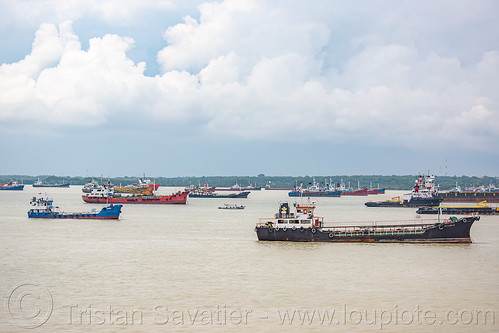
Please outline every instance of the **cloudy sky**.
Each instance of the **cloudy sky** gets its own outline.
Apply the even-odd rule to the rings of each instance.
[[[437,175],[499,175],[499,2],[492,0],[383,1],[273,0],[178,1],[174,0],[38,0],[0,1],[0,174],[110,175],[191,176],[214,175],[258,175],[413,174],[428,171]]]

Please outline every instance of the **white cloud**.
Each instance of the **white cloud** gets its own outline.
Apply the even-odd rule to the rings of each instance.
[[[200,6],[200,19],[196,20],[190,16],[184,17],[184,23],[178,24],[167,29],[164,36],[168,45],[158,53],[158,60],[164,71],[175,70],[186,70],[197,73],[213,59],[233,53],[243,60],[241,67],[250,69],[241,74],[248,75],[252,67],[264,57],[271,58],[293,53],[307,54],[307,56],[313,56],[317,50],[326,45],[329,37],[328,29],[323,23],[301,18],[297,21],[290,22],[286,12],[278,8],[273,8],[260,1],[252,0],[242,1],[229,0],[219,3],[206,3]]]
[[[129,102],[139,98],[137,87],[144,78],[143,73],[146,64],[140,63],[136,65],[124,54],[133,44],[133,40],[115,35],[107,35],[102,38],[95,38],[90,41],[89,51],[82,51],[78,39],[72,32],[70,22],[61,24],[58,32],[55,26],[46,24],[41,27],[33,44],[33,52],[23,60],[14,64],[3,64],[0,68],[0,101],[1,105],[0,118],[4,120],[18,120],[79,125],[97,125],[106,121],[106,114],[112,111],[119,110]]]
[[[125,2],[118,0],[73,0],[69,1],[65,0],[54,0],[34,1],[25,0],[21,1],[6,1],[4,5],[6,10],[11,16],[6,18],[9,20],[16,19],[21,19],[25,22],[37,22],[41,19],[48,21],[53,21],[58,22],[66,20],[77,20],[86,17],[90,17],[99,18],[110,22],[121,23],[120,21],[133,18],[138,11],[145,10],[169,9],[174,7],[173,1],[165,0],[128,0]]]
[[[91,39],[89,50],[83,51],[68,22],[58,27],[44,23],[37,33],[31,54],[15,64],[3,64],[0,68],[0,118],[3,122],[23,119],[43,122],[79,125],[99,125],[120,114],[132,126],[137,119],[152,121],[165,127],[186,127],[186,133],[197,131],[214,136],[228,136],[288,141],[298,141],[318,139],[336,141],[362,140],[369,143],[392,144],[411,147],[441,145],[468,146],[476,144],[486,149],[499,143],[499,133],[490,125],[499,123],[499,102],[495,90],[499,83],[499,55],[497,44],[483,50],[482,58],[478,62],[463,64],[460,54],[444,55],[417,47],[414,39],[405,43],[397,37],[391,40],[370,25],[373,30],[346,31],[344,38],[350,38],[351,54],[343,59],[332,59],[340,54],[335,47],[346,44],[337,40],[340,15],[348,15],[348,8],[321,4],[325,7],[275,7],[275,3],[255,0],[241,1],[228,0],[218,3],[206,3],[199,7],[199,19],[189,16],[184,17],[183,22],[168,28],[164,34],[166,45],[156,56],[163,73],[154,77],[144,77],[145,64],[132,62],[126,54],[135,43],[130,38],[114,35]],[[456,27],[467,28],[467,13],[463,13],[462,21],[452,23]],[[418,25],[405,22],[402,36],[409,37],[410,28]],[[396,14],[390,11],[391,25],[401,23]]]
[[[240,70],[239,57],[235,53],[231,52],[226,56],[220,56],[217,58],[210,60],[207,66],[202,69],[199,74],[200,79],[203,84],[210,85],[219,83],[224,84],[232,82],[240,81]]]

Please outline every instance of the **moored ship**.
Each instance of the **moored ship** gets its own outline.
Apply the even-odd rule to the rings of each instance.
[[[451,218],[444,220],[439,220],[429,223],[413,223],[382,225],[377,224],[369,225],[357,225],[343,226],[325,225],[323,217],[315,216],[314,212],[316,204],[310,201],[306,203],[297,203],[293,205],[295,211],[291,213],[289,203],[280,203],[278,211],[273,218],[264,218],[256,225],[255,230],[259,241],[285,241],[308,242],[361,242],[382,243],[386,242],[409,243],[471,243],[470,230],[473,223],[479,220],[480,216],[471,216],[460,218]]]
[[[400,199],[400,196],[397,196],[390,199],[388,199],[384,201],[379,201],[375,202],[371,201],[364,203],[368,207],[404,207],[403,202],[404,201]]]
[[[12,190],[21,191],[23,190],[25,185],[23,184],[19,184],[19,183],[15,181],[4,184],[0,184],[0,190]]]
[[[235,193],[225,193],[223,194],[214,192],[200,191],[192,191],[190,192],[189,193],[189,197],[196,198],[247,198],[250,192],[251,191],[243,191]]]
[[[340,197],[342,192],[338,191],[318,191],[302,190],[298,189],[290,192],[288,194],[289,197]]]
[[[44,183],[38,179],[35,183],[33,183],[32,187],[37,188],[47,188],[51,187],[56,188],[69,188],[71,184],[67,183],[54,183],[52,184]]]
[[[490,203],[499,203],[499,192],[495,191],[460,191],[452,190],[454,191],[442,192],[440,194],[444,202],[462,202],[477,203],[482,201],[486,201]]]
[[[307,188],[303,188],[303,185],[297,186],[290,192],[288,194],[289,197],[341,197],[341,191],[337,190],[334,185],[328,184],[319,184],[313,178],[313,182],[308,184]]]
[[[231,186],[232,187],[217,187],[213,188],[213,191],[245,191],[260,190],[263,188],[261,187],[255,186],[251,184],[250,184],[245,187],[240,186],[237,182],[236,184]]]
[[[104,207],[98,212],[94,210],[90,212],[80,212],[72,213],[60,212],[58,207],[53,205],[53,200],[48,198],[41,198],[33,197],[30,203],[30,209],[28,212],[28,218],[41,218],[64,219],[118,219],[121,212],[122,205],[120,204],[115,205],[111,204]]]
[[[93,191],[82,196],[83,201],[89,203],[102,203],[125,204],[186,204],[187,198],[189,192],[185,191],[183,192],[179,191],[170,195],[127,195],[115,194],[113,190],[103,188],[93,190]]]
[[[227,209],[231,210],[236,209],[244,209],[245,207],[244,205],[234,204],[227,204],[227,203],[222,206],[219,206],[218,209]]]
[[[370,193],[367,192],[369,192],[367,188],[361,188],[359,182],[356,189],[350,186],[346,187],[342,179],[341,182],[335,188],[341,192],[341,196],[366,196]],[[374,193],[375,192],[371,193],[374,194]]]
[[[361,189],[352,189],[347,191],[343,191],[341,192],[341,196],[347,195],[356,196],[366,196],[369,194],[367,188],[363,188]]]
[[[154,182],[154,183],[149,180],[148,179],[144,180],[140,177],[139,180],[138,184],[134,184],[122,186],[121,185],[117,186],[114,186],[114,192],[117,193],[128,193],[133,194],[150,195],[159,188],[160,184]]]
[[[488,206],[486,201],[482,201],[484,202],[480,202],[475,206],[443,206],[425,207],[421,207],[415,212],[418,214],[439,214],[462,215],[474,214],[485,215],[499,215],[499,207],[492,207]]]
[[[272,185],[271,184],[267,184],[265,187],[265,190],[284,190],[289,191],[293,190],[293,188],[281,187],[282,188],[276,187],[272,187]]]
[[[192,184],[186,187],[185,188],[184,190],[189,192],[196,191],[209,192],[213,192],[215,191],[215,187],[211,187],[206,183],[202,186],[199,184],[197,187]]]
[[[393,198],[390,200],[374,202],[371,201],[364,204],[368,207],[415,207],[434,206],[438,206],[442,200],[442,198],[438,192],[438,186],[435,185],[435,176],[424,176],[420,175],[413,186],[412,192],[404,195],[403,201],[398,197]]]
[[[99,182],[93,179],[91,181],[86,183],[82,188],[82,192],[85,193],[90,193],[95,190],[98,189],[112,189],[114,186],[108,179],[107,183],[102,181],[102,178],[101,180],[101,184],[99,184]]]
[[[369,189],[368,188],[367,193],[368,195],[375,194],[385,194],[385,188],[377,189],[371,189],[373,188]]]

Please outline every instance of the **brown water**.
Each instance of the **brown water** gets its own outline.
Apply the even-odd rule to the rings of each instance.
[[[499,330],[499,216],[485,216],[472,227],[473,245],[288,243],[258,242],[253,229],[259,218],[272,216],[276,212],[278,201],[290,201],[285,191],[253,191],[247,200],[191,198],[186,205],[125,205],[120,221],[50,220],[27,219],[29,199],[40,190],[27,185],[23,192],[0,192],[0,291],[4,298],[0,319],[0,332],[22,331],[36,326],[36,331],[207,331],[217,332],[238,329],[248,331],[339,331],[368,332],[373,331],[470,332]],[[389,192],[382,196],[329,198],[317,198],[316,214],[325,217],[326,222],[349,223],[358,221],[405,220],[417,221],[414,208],[367,208],[362,204],[368,200],[384,200],[404,192]],[[101,205],[84,204],[81,199],[81,186],[68,189],[47,189],[54,202],[66,211],[88,211]],[[245,210],[218,210],[223,203],[239,203],[247,205]],[[160,188],[162,193],[172,193],[174,188]]]

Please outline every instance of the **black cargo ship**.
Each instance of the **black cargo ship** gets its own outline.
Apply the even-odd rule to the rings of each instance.
[[[435,221],[430,223],[379,225],[328,226],[324,224],[323,218],[314,216],[315,203],[294,203],[295,212],[291,212],[288,203],[281,203],[277,214],[272,218],[261,219],[261,222],[256,225],[255,230],[259,241],[285,241],[308,242],[371,242],[375,243],[390,242],[415,243],[471,243],[470,230],[473,223],[479,220],[480,216],[474,216]]]
[[[403,201],[399,197],[395,197],[390,200],[373,202],[372,201],[364,203],[368,207],[415,207],[438,206],[442,200],[442,198],[438,192],[438,186],[435,186],[435,176],[422,176],[420,175],[416,181],[411,193],[404,195]]]

